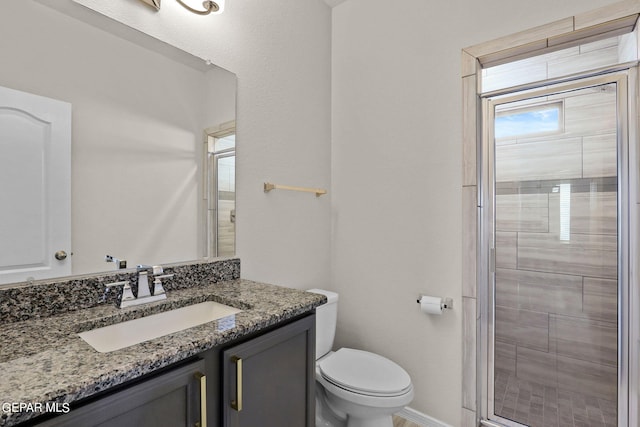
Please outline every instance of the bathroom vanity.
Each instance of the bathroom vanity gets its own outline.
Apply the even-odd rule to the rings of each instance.
[[[146,305],[121,309],[110,303],[44,316],[23,316],[27,320],[3,322],[0,331],[4,339],[0,352],[0,400],[4,405],[0,414],[0,426],[34,425],[39,426],[195,426],[232,426],[255,425],[257,421],[271,425],[314,425],[314,386],[315,308],[325,301],[323,296],[292,289],[239,279],[220,280],[220,275],[204,275],[199,265],[191,276],[184,275],[184,282],[167,288],[167,300]],[[214,301],[242,310],[234,315],[110,352],[100,353],[78,336],[80,332],[203,302]],[[15,297],[33,290],[24,289],[0,290],[4,301],[14,302]],[[100,278],[95,286],[97,295],[109,278]],[[13,412],[7,404],[23,404],[23,408]],[[78,288],[90,288],[94,285],[79,284]],[[49,306],[59,302],[50,301]]]
[[[313,370],[314,366],[313,353],[315,316],[310,314],[271,331],[246,340],[241,338],[236,345],[216,347],[197,356],[123,385],[94,398],[66,414],[35,424],[39,427],[84,427],[93,425],[121,427],[196,426],[212,425],[231,426],[279,425],[313,426]]]

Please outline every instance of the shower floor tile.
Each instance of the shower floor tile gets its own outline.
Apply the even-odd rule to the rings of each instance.
[[[547,386],[516,378],[511,372],[496,370],[494,408],[497,415],[510,419],[531,427],[617,427],[617,402],[606,400],[559,388]]]

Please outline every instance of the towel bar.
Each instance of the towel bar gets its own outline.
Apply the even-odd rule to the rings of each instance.
[[[285,190],[305,192],[315,193],[317,198],[318,197],[327,193],[327,190],[324,189],[314,188],[299,187],[295,186],[279,185],[274,184],[265,182],[264,185],[264,192],[268,192],[272,190],[278,189]]]

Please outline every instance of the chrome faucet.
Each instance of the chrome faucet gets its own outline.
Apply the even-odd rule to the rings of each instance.
[[[147,298],[151,296],[149,284],[148,279],[148,273],[147,269],[152,267],[142,265],[137,265],[137,275],[138,289],[137,298],[139,299],[143,298]]]
[[[125,281],[110,283],[105,286],[109,288],[123,285],[122,296],[118,307],[122,308],[139,305],[166,299],[166,293],[162,285],[162,278],[172,278],[174,274],[162,274],[163,270],[161,266],[155,266],[137,265],[137,275],[138,289],[137,296],[134,297],[129,281]],[[148,269],[152,269],[154,277],[154,286],[152,295],[148,277],[149,273]]]

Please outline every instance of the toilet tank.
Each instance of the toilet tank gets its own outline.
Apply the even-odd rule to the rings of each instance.
[[[338,294],[333,292],[321,289],[310,289],[308,292],[325,295],[327,298],[328,302],[316,308],[316,360],[328,353],[332,349],[335,335],[337,316],[337,310]]]

